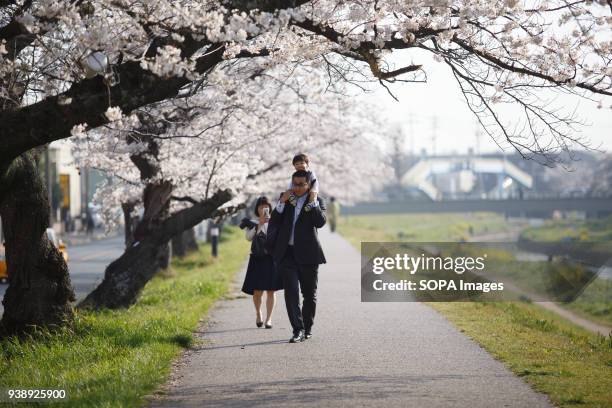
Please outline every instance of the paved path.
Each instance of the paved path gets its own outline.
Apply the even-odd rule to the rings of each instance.
[[[599,324],[590,320],[584,318],[576,314],[569,310],[562,307],[558,304],[553,302],[533,302],[544,308],[555,313],[576,325],[581,327],[584,329],[593,333],[597,333],[607,337],[612,333],[612,329],[608,326]]]
[[[271,407],[303,406],[326,407],[354,406],[399,407],[552,407],[546,397],[537,393],[432,309],[420,303],[360,303],[360,254],[340,237],[323,230],[321,236],[329,263],[320,268],[318,306],[312,338],[303,343],[287,344],[291,332],[280,291],[278,301],[273,330],[256,329],[251,297],[243,297],[221,301],[212,311],[208,327],[202,327],[197,335],[205,342],[202,346],[186,353],[175,367],[170,382],[163,388],[167,395],[150,403],[152,407]],[[239,275],[236,285],[240,284],[243,274]]]

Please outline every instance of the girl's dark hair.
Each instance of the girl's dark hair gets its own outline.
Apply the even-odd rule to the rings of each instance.
[[[302,162],[302,161],[308,164],[309,163],[309,159],[307,155],[302,153],[298,153],[300,154],[295,155],[292,161],[292,164],[294,164],[298,162]]]
[[[259,206],[263,204],[267,205],[270,209],[270,212],[272,212],[272,206],[270,202],[266,196],[261,196],[256,200],[254,210],[256,216],[260,217],[259,210]]]

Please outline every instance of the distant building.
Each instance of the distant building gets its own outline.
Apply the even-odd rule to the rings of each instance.
[[[595,179],[594,172],[601,158],[588,152],[572,152],[573,160],[566,159],[566,167],[571,166],[574,171],[569,171],[561,166],[547,167],[534,160],[526,160],[518,154],[486,154],[476,155],[471,151],[467,154],[405,156],[399,181],[386,186],[384,191],[390,200],[403,199],[441,200],[448,199],[520,198],[549,196],[572,197],[588,195],[589,184]]]
[[[80,221],[86,211],[87,205],[92,200],[96,187],[106,177],[101,173],[91,169],[77,167],[72,156],[69,141],[61,140],[50,144],[47,152],[41,159],[41,172],[47,184],[52,211],[52,222],[59,223],[72,220]],[[60,229],[60,225],[55,228]]]

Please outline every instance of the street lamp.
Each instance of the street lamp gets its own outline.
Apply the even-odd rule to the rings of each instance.
[[[85,71],[86,78],[92,78],[98,75],[103,75],[106,71],[108,67],[108,58],[104,52],[100,51],[94,51],[82,60],[81,64]]]

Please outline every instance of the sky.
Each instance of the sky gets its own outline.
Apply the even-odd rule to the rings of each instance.
[[[427,54],[419,50],[401,50],[386,58],[394,70],[409,63],[422,64],[427,73],[428,79],[427,83],[397,83],[389,86],[399,102],[395,101],[381,85],[372,86],[373,92],[360,96],[378,107],[381,112],[388,117],[388,122],[401,126],[406,138],[406,148],[419,152],[424,148],[430,154],[433,148],[432,137],[432,125],[435,116],[437,124],[435,147],[436,154],[467,153],[468,148],[472,147],[482,153],[502,151],[488,135],[481,131],[479,139],[479,149],[476,149],[477,141],[476,133],[478,126],[474,116],[468,107],[450,70],[444,63],[436,62]],[[595,102],[571,95],[560,95],[556,102],[571,110],[577,107],[576,114],[590,125],[582,127],[581,136],[589,141],[591,146],[607,152],[612,151],[612,97],[598,97],[603,103],[603,108],[598,109]],[[512,147],[507,146],[505,150],[508,154],[514,151]]]

